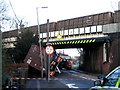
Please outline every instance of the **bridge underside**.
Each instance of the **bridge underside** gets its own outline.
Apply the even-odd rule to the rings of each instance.
[[[65,40],[61,40],[57,41],[58,40],[54,41],[50,41],[49,43],[56,49],[72,48],[78,48],[91,47],[97,46],[110,40],[110,37],[99,37],[97,38],[86,38],[80,39],[82,38],[78,39]],[[43,46],[45,47],[46,46],[46,42],[43,42]]]
[[[67,45],[69,44],[59,45],[54,45],[55,50],[56,49],[60,49],[73,48],[81,48],[90,47],[94,47],[100,45],[102,43],[97,42],[95,43],[90,43],[84,44],[86,43],[80,44],[75,44]]]
[[[83,63],[81,64],[80,65],[80,69],[84,69],[85,71],[97,73],[103,73],[103,65],[104,59],[103,61],[104,52],[103,47],[104,49],[104,43],[109,43],[107,42],[111,41],[110,37],[100,37],[96,38],[90,38],[80,39],[70,40],[66,40],[56,41],[50,42],[52,46],[56,49],[72,48],[83,48],[83,50],[84,54],[80,60],[80,63],[82,59]],[[107,53],[105,57],[107,57],[108,54]],[[45,46],[45,43],[44,44]],[[106,59],[107,61],[107,58]]]

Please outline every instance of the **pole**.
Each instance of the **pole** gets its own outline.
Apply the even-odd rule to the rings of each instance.
[[[47,58],[47,74],[46,78],[49,82],[50,76],[50,55],[48,55]],[[49,19],[47,19],[47,46],[49,43]]]
[[[0,90],[3,88],[1,88],[2,86],[2,37],[1,24],[1,20],[0,22]]]
[[[37,20],[38,26],[38,30],[39,42],[40,52],[39,57],[40,55],[41,67],[41,78],[43,78],[43,66],[42,53],[41,41],[40,36],[40,30],[39,21],[38,8],[37,6],[36,10],[37,14]]]

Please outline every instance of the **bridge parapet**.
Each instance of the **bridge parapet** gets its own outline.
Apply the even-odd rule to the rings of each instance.
[[[113,33],[117,33],[120,32],[120,23],[115,23],[111,24],[103,25],[103,34]]]
[[[50,41],[56,41],[57,39],[57,35],[61,35],[63,40],[73,39],[84,38],[99,37],[103,36],[103,25],[99,25],[95,26],[92,26],[80,28],[69,29],[56,31],[49,32],[49,37]],[[47,33],[40,33],[40,38],[43,39],[43,42],[46,42],[47,38]]]
[[[58,34],[61,34],[62,35],[62,39],[60,40],[69,40],[78,39],[87,38],[85,39],[89,38],[93,38],[100,37],[108,36],[107,34],[111,33],[115,33],[120,32],[120,23],[114,23],[110,24],[102,25],[91,26],[78,28],[68,29],[57,30],[53,31],[50,30],[49,35],[50,42],[51,41],[59,41],[59,39],[56,39]],[[12,45],[13,46],[12,44],[16,42],[17,38],[18,37],[11,37],[7,38],[3,38],[2,41],[4,43],[5,47],[6,45],[9,46],[8,44]],[[40,33],[40,38],[44,40],[42,41],[45,42],[47,41],[47,31],[46,33],[42,32],[44,33]]]

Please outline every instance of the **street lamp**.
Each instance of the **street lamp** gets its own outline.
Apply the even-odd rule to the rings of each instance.
[[[38,30],[37,28],[38,31],[39,41],[40,52],[40,56],[39,54],[40,57],[41,63],[41,69],[42,67],[41,72],[41,76],[43,79],[43,66],[42,53],[41,41],[40,36],[40,31],[41,33],[39,23],[39,17],[38,10],[40,7],[38,7],[36,9],[37,17]],[[42,8],[49,8],[47,7],[41,7]]]
[[[2,73],[2,32],[0,27],[0,70],[1,68],[0,73]],[[0,82],[2,82],[2,76],[0,76]],[[2,86],[1,83],[0,86]],[[0,89],[2,89],[1,87]]]

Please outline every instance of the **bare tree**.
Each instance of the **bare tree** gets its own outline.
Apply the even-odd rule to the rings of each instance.
[[[83,54],[83,48],[77,48],[78,53],[81,55]]]
[[[8,6],[4,0],[1,0],[0,3],[0,27],[1,29],[4,25],[4,23],[10,19],[7,15]]]
[[[1,0],[0,3],[0,64],[3,64],[2,63],[2,55],[3,57],[2,52],[2,35],[1,28],[5,27],[4,26],[4,22],[8,20],[10,18],[8,18],[6,13],[7,11],[7,4],[3,1],[5,0]],[[1,73],[0,78],[0,90],[2,89],[2,85],[4,80],[2,80],[2,69],[3,71],[2,65],[0,65],[0,75]]]
[[[12,17],[8,16],[8,11],[7,13],[8,9],[8,6],[6,2],[4,1],[6,0],[0,0],[0,31],[2,27],[3,29],[5,26],[5,25],[9,25],[9,28],[12,29],[20,29],[24,27],[24,26],[27,25],[27,22],[23,20],[25,19],[18,19],[18,18],[13,9],[12,7],[12,9],[15,15],[15,17],[10,16]],[[10,5],[12,5],[11,2]],[[6,24],[6,23],[7,23],[8,24]]]
[[[4,1],[5,0],[0,1],[0,14],[1,20],[8,20],[8,17],[6,15],[8,5],[7,7],[7,5]]]
[[[77,50],[80,55],[79,60],[80,60],[79,63],[79,68],[81,68],[82,64],[83,66],[84,60],[84,53],[83,48],[77,48]]]

